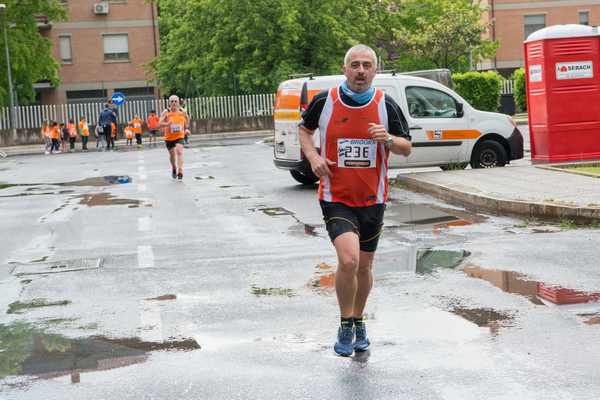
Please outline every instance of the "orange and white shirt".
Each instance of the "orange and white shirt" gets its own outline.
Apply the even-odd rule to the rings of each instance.
[[[160,118],[156,115],[149,115],[147,119],[147,125],[149,130],[158,130],[160,126]]]
[[[56,127],[51,128],[50,132],[50,136],[52,139],[56,139],[56,140],[60,139],[60,130],[59,126],[54,126]]]
[[[319,199],[328,202],[339,202],[352,207],[364,207],[387,202],[388,186],[387,176],[389,151],[383,143],[379,143],[372,139],[368,131],[370,123],[381,124],[388,128],[388,119],[384,94],[381,90],[377,89],[371,101],[365,105],[356,107],[345,105],[340,98],[339,87],[330,89],[319,120],[321,156],[336,163],[329,167],[332,173],[330,177],[325,176],[321,178],[319,188]]]
[[[68,123],[67,125],[67,129],[71,138],[73,138],[77,136],[77,131],[75,125],[76,124]]]
[[[134,135],[134,129],[128,126],[129,127],[125,127],[124,132],[126,136],[127,139],[132,139]]]
[[[143,122],[142,120],[138,118],[134,118],[130,123],[132,125],[133,133],[136,134],[141,134],[142,132],[142,128]]]
[[[78,125],[79,131],[81,135],[86,137],[89,136],[89,127],[87,123],[86,122],[82,122],[80,121]]]
[[[187,124],[187,117],[185,113],[180,111],[173,112],[167,111],[165,120],[169,123],[168,124],[165,129],[165,140],[170,141],[181,139],[185,137],[185,131]]]

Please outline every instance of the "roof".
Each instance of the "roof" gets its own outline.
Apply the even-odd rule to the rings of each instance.
[[[525,41],[525,43],[541,40],[577,37],[596,36],[600,35],[599,27],[594,27],[576,24],[569,24],[567,25],[555,25],[541,29],[531,34]]]

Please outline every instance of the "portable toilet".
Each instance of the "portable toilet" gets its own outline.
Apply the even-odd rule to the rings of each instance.
[[[524,43],[531,154],[533,163],[545,163],[588,160],[600,160],[600,33],[598,28],[581,25],[559,25],[545,28],[531,34]]]

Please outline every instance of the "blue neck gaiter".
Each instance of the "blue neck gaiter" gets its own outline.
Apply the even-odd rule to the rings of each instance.
[[[347,85],[347,81],[344,81],[340,87],[344,94],[349,97],[358,104],[362,105],[368,103],[373,97],[375,93],[375,88],[372,86],[365,91],[361,93],[357,93],[351,90]]]

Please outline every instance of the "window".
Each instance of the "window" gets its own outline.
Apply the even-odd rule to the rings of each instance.
[[[540,14],[538,15],[526,15],[524,21],[524,38],[526,39],[534,32],[546,27],[545,20],[545,14]]]
[[[406,94],[407,102],[410,116],[414,118],[457,118],[457,103],[455,99],[449,95],[439,90],[425,87],[406,87]]]
[[[67,103],[78,103],[101,102],[105,102],[107,99],[107,89],[99,89],[97,90],[84,90],[70,91],[66,91]]]
[[[579,14],[579,24],[584,25],[589,25],[589,11],[580,11]]]
[[[59,47],[60,59],[62,63],[71,63],[72,61],[71,37],[72,36],[59,36]]]
[[[129,60],[128,43],[128,34],[107,34],[103,35],[104,53],[104,57],[105,61],[118,61]]]
[[[116,88],[115,91],[120,92],[124,94],[128,100],[146,100],[155,98],[154,93],[154,87],[135,87],[133,88]]]

